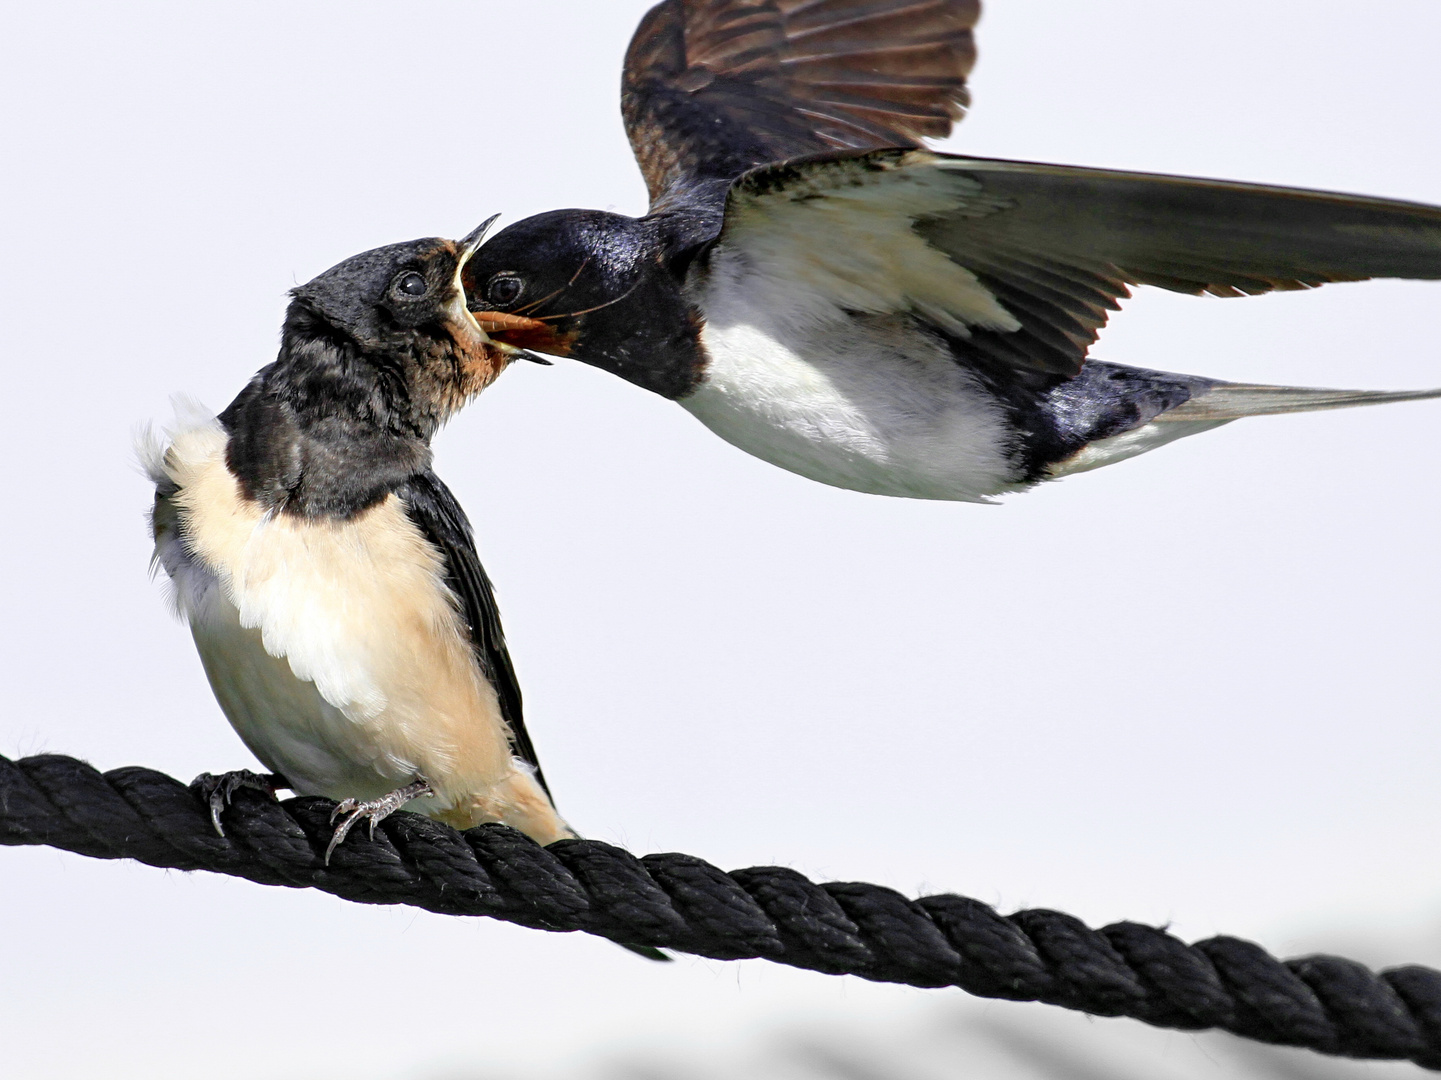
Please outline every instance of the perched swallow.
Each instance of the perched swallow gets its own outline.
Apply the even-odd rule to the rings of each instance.
[[[292,291],[278,359],[260,372],[220,416],[191,419],[162,447],[152,439],[144,457],[157,490],[153,513],[154,559],[173,582],[176,607],[188,621],[213,691],[243,742],[276,776],[235,773],[206,781],[217,830],[224,803],[238,785],[283,786],[341,801],[331,851],[358,820],[374,824],[403,805],[463,829],[482,822],[506,822],[544,844],[573,834],[554,808],[522,718],[521,697],[489,581],[476,555],[467,516],[431,468],[430,440],[440,425],[490,383],[519,352],[489,339],[466,309],[458,275],[483,238],[484,226],[459,243],[434,238],[380,248],[349,259]]]
[[[650,211],[640,219],[589,210],[561,210],[524,220],[497,234],[464,269],[464,283],[477,320],[497,341],[581,360],[676,401],[723,438],[758,457],[826,484],[891,496],[974,501],[1120,460],[1241,417],[1434,397],[1441,391],[1371,392],[1240,384],[1089,360],[1088,349],[1132,286],[1149,285],[1183,293],[1240,296],[1376,277],[1441,279],[1441,209],[1410,203],[1236,183],[945,155],[924,150],[922,139],[946,136],[966,106],[978,0],[666,0],[646,14],[626,54],[622,107],[629,138],[650,190]]]

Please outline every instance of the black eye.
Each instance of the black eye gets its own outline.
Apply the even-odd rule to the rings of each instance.
[[[521,279],[513,274],[503,273],[492,277],[486,287],[486,298],[489,303],[501,307],[507,306],[515,302],[520,296],[525,286]]]
[[[429,291],[429,285],[424,276],[414,270],[401,272],[392,283],[392,291],[401,296],[408,298],[416,298],[424,296]]]

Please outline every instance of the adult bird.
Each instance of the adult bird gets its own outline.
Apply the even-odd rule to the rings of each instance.
[[[650,193],[650,212],[639,219],[591,210],[551,211],[509,226],[484,246],[463,274],[470,305],[494,339],[592,364],[678,402],[724,439],[768,461],[826,484],[892,496],[973,501],[1116,461],[1241,417],[1433,397],[1441,391],[1371,392],[1240,384],[1100,362],[1086,356],[1109,315],[1137,284],[1194,294],[1240,296],[1376,277],[1441,279],[1441,209],[1402,202],[1228,182],[945,155],[925,150],[923,139],[945,137],[965,110],[979,0],[666,0],[646,14],[625,57],[622,105],[627,130]]]
[[[483,238],[484,226],[459,243],[434,238],[384,247],[348,259],[292,292],[277,361],[262,369],[219,417],[193,416],[162,447],[154,438],[141,448],[156,489],[153,519],[155,562],[170,576],[179,613],[188,621],[215,697],[245,744],[275,775],[241,772],[200,779],[218,832],[226,803],[238,786],[284,787],[341,801],[329,854],[358,820],[375,823],[404,805],[463,829],[484,822],[508,823],[543,843],[574,835],[554,808],[523,720],[521,697],[490,584],[478,559],[465,513],[431,468],[430,439],[439,427],[519,355],[513,347],[490,340],[466,309],[458,275]]]

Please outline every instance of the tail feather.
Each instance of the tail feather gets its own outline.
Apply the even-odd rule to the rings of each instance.
[[[1314,411],[1437,398],[1441,398],[1441,389],[1398,391],[1365,391],[1217,382],[1210,387],[1195,394],[1190,400],[1155,417],[1155,421],[1225,421],[1252,416]]]

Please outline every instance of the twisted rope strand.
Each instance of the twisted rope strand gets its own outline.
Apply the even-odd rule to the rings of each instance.
[[[1441,1070],[1441,972],[1414,965],[1375,973],[1352,961],[1322,955],[1279,961],[1251,942],[1220,936],[1189,945],[1157,928],[1124,921],[1095,931],[1066,913],[1036,909],[1004,916],[977,900],[945,894],[912,900],[893,890],[867,883],[816,883],[785,867],[755,867],[728,874],[689,854],[656,854],[640,857],[596,840],[563,840],[544,848],[505,825],[483,825],[462,833],[415,814],[398,813],[382,823],[372,840],[362,830],[347,839],[324,865],[333,802],[311,796],[278,801],[242,788],[225,816],[226,837],[216,836],[203,799],[173,777],[138,767],[103,773],[72,757],[44,755],[13,761],[0,756],[0,844],[53,846],[98,858],[131,858],[157,867],[211,870],[264,884],[318,889],[358,903],[411,905],[447,915],[487,916],[550,931],[583,931],[632,945],[665,947],[717,959],[761,958],[801,968],[923,987],[955,986],[981,997],[1039,1001],[1096,1015],[1131,1017],[1156,1026],[1186,1030],[1220,1028],[1247,1038],[1357,1058],[1403,1059]]]

